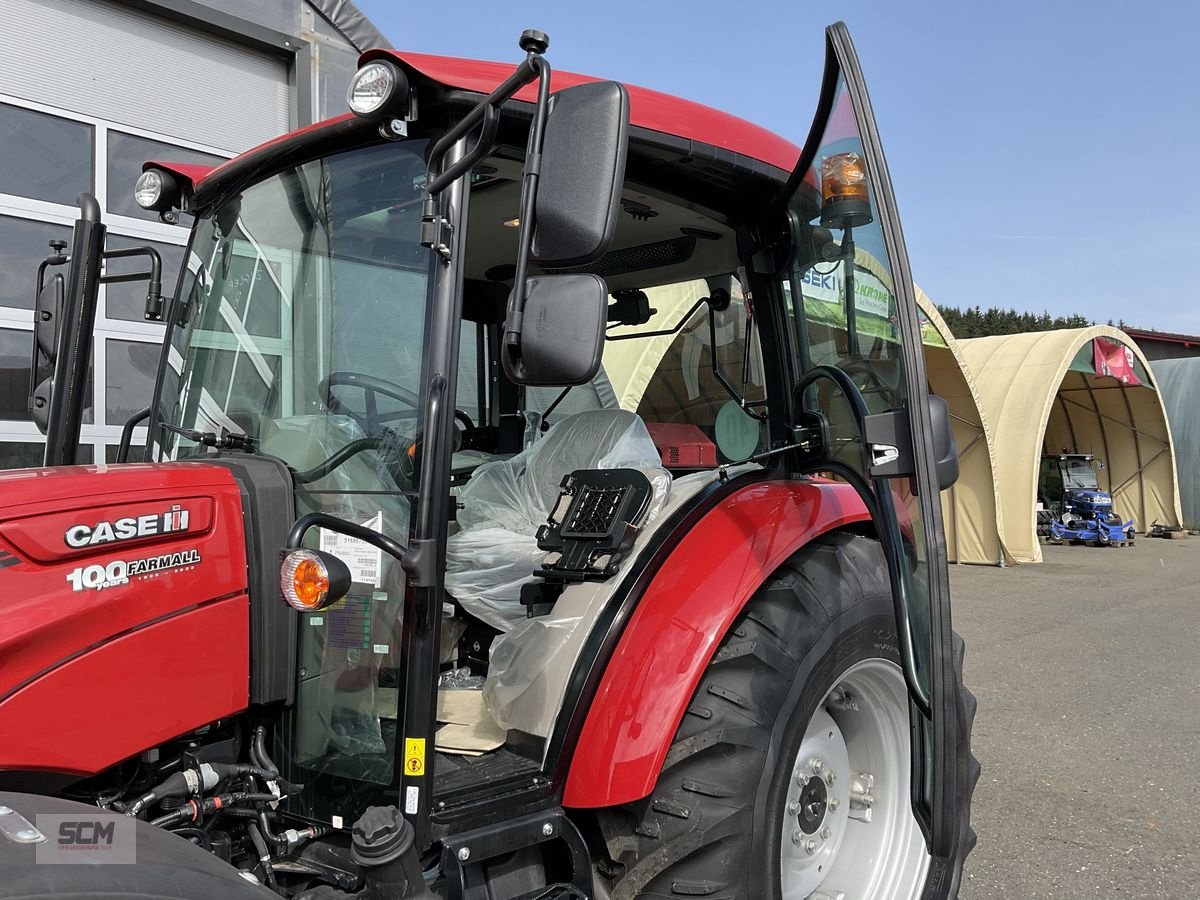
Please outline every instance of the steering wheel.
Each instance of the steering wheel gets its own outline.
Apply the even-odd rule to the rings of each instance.
[[[378,434],[384,422],[402,418],[415,418],[419,407],[419,398],[416,392],[402,386],[374,376],[346,371],[332,371],[318,384],[318,394],[329,409],[333,412],[346,415],[355,420],[367,434]],[[350,408],[335,395],[333,390],[338,384],[353,387],[363,391],[365,403],[365,415],[361,415]],[[380,414],[378,409],[377,394],[389,397],[406,405],[411,409],[411,413],[397,411]]]
[[[318,386],[319,395],[331,411],[349,416],[359,423],[367,434],[377,434],[383,423],[403,418],[414,418],[419,408],[419,397],[416,392],[378,377],[346,371],[333,371]],[[359,415],[335,396],[332,389],[339,384],[358,388],[363,391],[366,406],[365,415]],[[397,412],[379,413],[375,395],[387,396],[406,404],[412,409],[412,413]],[[470,416],[461,410],[455,408],[454,417],[467,432],[475,431],[475,426]]]
[[[891,406],[891,399],[896,393],[895,389],[884,380],[883,374],[877,366],[871,365],[870,361],[863,359],[847,359],[838,367],[852,377],[852,381],[857,376],[862,376],[862,385],[859,390],[864,396],[868,393],[875,393],[881,395]]]

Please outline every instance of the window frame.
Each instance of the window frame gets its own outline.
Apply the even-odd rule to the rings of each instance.
[[[104,213],[102,217],[109,234],[134,241],[151,241],[180,247],[185,252],[179,275],[186,267],[190,229],[108,212],[109,185],[107,175],[110,131],[228,159],[237,154],[233,149],[203,144],[101,118],[67,110],[0,92],[1,103],[92,127],[92,190]],[[81,426],[80,445],[91,445],[95,462],[104,461],[106,445],[119,443],[124,422],[109,422],[106,414],[108,341],[139,342],[161,347],[166,329],[159,323],[132,321],[108,317],[106,285],[100,285],[92,357],[93,374],[92,423]],[[0,216],[71,228],[78,217],[77,207],[0,192]],[[0,420],[0,443],[44,443],[44,437],[30,420]],[[33,311],[0,305],[0,328],[33,333]],[[146,445],[146,426],[134,428],[132,445]],[[164,293],[174,294],[178,281],[163,283]]]

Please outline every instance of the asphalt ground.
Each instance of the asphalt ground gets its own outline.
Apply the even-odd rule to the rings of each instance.
[[[1131,548],[1043,547],[1045,563],[1006,568],[951,566],[954,622],[966,642],[965,681],[979,701],[973,744],[983,767],[972,812],[980,843],[967,861],[962,900],[1153,898],[1200,899],[1200,535],[1176,541],[1141,538]]]

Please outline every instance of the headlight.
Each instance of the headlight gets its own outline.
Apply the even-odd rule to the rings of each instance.
[[[406,111],[408,90],[407,78],[398,67],[384,60],[376,60],[366,64],[352,77],[347,96],[347,102],[352,112],[363,117],[375,117],[387,112],[400,113]]]
[[[303,612],[310,612],[322,609],[341,599],[348,591],[351,585],[351,576],[347,567],[338,558],[324,552],[300,549],[285,551],[282,557],[280,575],[280,587],[283,598],[292,607]]]
[[[165,189],[165,183],[162,173],[154,168],[142,173],[136,181],[134,189],[134,197],[139,206],[148,210],[153,210],[158,208],[162,201]]]
[[[168,172],[153,167],[143,172],[135,182],[134,197],[139,206],[145,209],[162,213],[181,207],[183,201],[182,192],[176,178]]]

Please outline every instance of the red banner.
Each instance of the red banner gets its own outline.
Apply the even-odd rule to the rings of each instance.
[[[1140,381],[1136,374],[1134,363],[1135,358],[1132,350],[1123,344],[1103,338],[1095,338],[1093,342],[1095,375],[1099,377],[1108,376],[1116,378],[1124,384],[1131,385],[1141,385]]]

